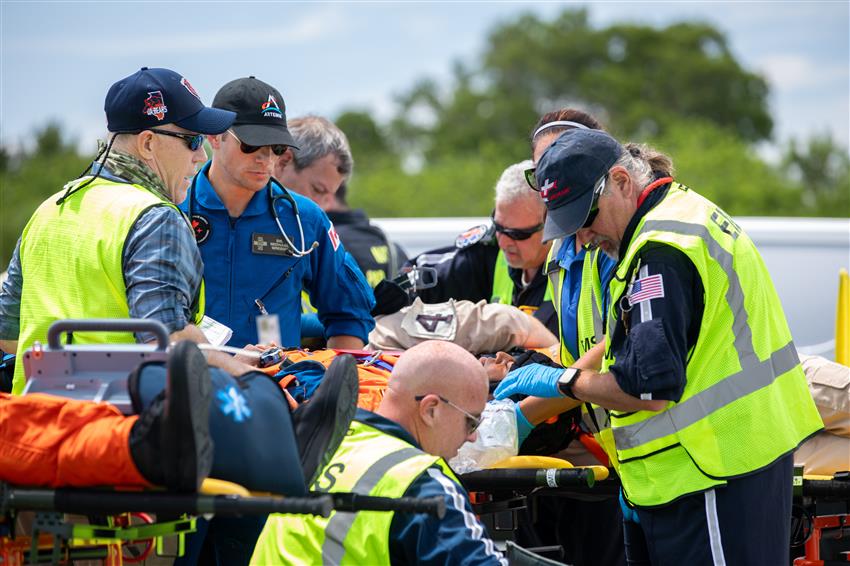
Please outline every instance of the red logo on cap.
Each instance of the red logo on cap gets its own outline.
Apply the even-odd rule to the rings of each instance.
[[[557,181],[551,181],[547,178],[545,182],[540,189],[541,195],[545,200],[548,196],[549,191],[557,188]]]
[[[181,84],[195,97],[200,100],[200,96],[194,88],[189,82],[186,78],[181,78]]]
[[[266,102],[261,105],[261,112],[263,116],[268,117],[278,118],[279,119],[283,117],[282,112],[278,106],[277,102],[273,95],[269,94]]]
[[[148,97],[145,99],[143,111],[146,115],[156,117],[159,121],[163,120],[168,110],[163,98],[161,91],[155,91],[151,92],[148,92]]]
[[[541,195],[544,200],[548,202],[566,194],[570,192],[569,186],[551,195],[552,192],[557,190],[557,181],[550,181],[548,178],[541,188]]]

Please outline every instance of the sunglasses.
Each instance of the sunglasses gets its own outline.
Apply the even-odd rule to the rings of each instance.
[[[496,233],[500,233],[513,240],[518,241],[525,241],[544,228],[545,221],[530,228],[521,229],[515,228],[508,228],[496,222],[492,214],[491,219]]]
[[[442,396],[437,395],[438,399],[442,402],[462,413],[465,417],[466,428],[467,436],[475,432],[481,424],[483,420],[483,415],[477,416],[471,414],[448,400]],[[419,395],[414,397],[415,401],[420,402],[428,395]]]
[[[183,140],[191,151],[195,151],[203,145],[205,135],[201,134],[187,134],[151,128],[147,130],[157,134],[170,136],[179,138]]]
[[[536,167],[532,167],[524,170],[524,177],[526,181],[530,188],[536,191],[540,190],[537,184],[536,176],[535,175],[536,171]]]
[[[273,154],[280,157],[286,150],[288,146],[283,144],[276,144],[265,146],[257,146],[249,145],[242,141],[231,129],[227,131],[239,142],[242,153],[247,154],[255,153],[263,147],[270,147]]]
[[[595,220],[599,211],[598,202],[599,198],[603,191],[607,182],[608,174],[606,173],[597,183],[594,189],[590,210],[582,228],[589,228]]]

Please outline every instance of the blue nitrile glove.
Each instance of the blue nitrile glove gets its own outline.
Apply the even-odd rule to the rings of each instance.
[[[518,439],[518,446],[520,446],[534,429],[534,425],[530,423],[522,412],[519,403],[516,403],[515,405]]]
[[[539,397],[551,398],[564,397],[558,386],[558,381],[564,372],[564,368],[555,368],[539,364],[533,363],[511,371],[505,377],[494,392],[494,398],[498,400],[517,394]]]
[[[620,490],[619,496],[619,500],[623,516],[625,522],[631,522],[635,523],[640,524],[639,517],[635,509],[626,504],[624,499],[622,490]]]

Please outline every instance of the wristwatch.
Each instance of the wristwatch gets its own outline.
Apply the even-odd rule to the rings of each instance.
[[[561,376],[558,381],[558,387],[561,393],[571,398],[578,400],[578,399],[573,392],[573,387],[581,372],[581,369],[572,367],[567,367]]]

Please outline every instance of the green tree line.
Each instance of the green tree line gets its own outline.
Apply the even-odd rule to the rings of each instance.
[[[356,164],[349,190],[351,203],[378,217],[484,215],[492,209],[492,187],[505,167],[530,156],[528,137],[540,114],[568,105],[592,113],[620,140],[645,142],[673,156],[679,180],[718,203],[734,215],[850,217],[850,154],[827,134],[784,143],[779,160],[767,161],[757,152],[761,144],[772,142],[773,121],[768,108],[769,86],[763,77],[745,68],[734,58],[724,34],[707,23],[687,22],[661,27],[633,24],[593,27],[585,9],[566,9],[551,20],[527,14],[491,29],[479,59],[469,64],[454,63],[448,85],[425,77],[397,96],[392,118],[378,122],[368,110],[350,109],[333,118],[350,138]],[[0,147],[0,263],[6,266],[21,230],[39,203],[81,172],[93,155],[82,155],[56,124],[48,124],[34,134],[32,149],[15,151]]]

